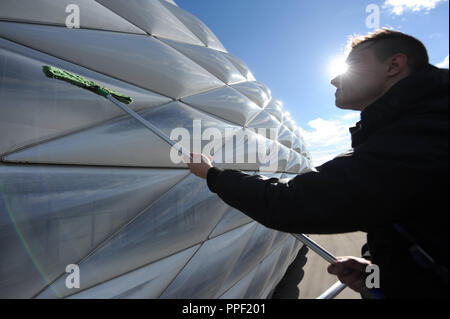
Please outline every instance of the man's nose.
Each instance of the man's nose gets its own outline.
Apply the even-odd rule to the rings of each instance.
[[[331,80],[331,84],[337,88],[340,86],[341,79],[341,75],[339,75],[335,77]]]

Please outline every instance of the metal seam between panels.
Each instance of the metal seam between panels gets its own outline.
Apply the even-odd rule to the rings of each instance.
[[[12,151],[1,154],[0,160],[4,161],[6,157],[25,150],[30,149],[39,145],[54,141],[65,137],[83,132],[98,127],[121,120],[128,118],[133,118],[128,114],[123,112],[123,114],[106,120],[101,122],[95,123],[91,125],[80,127],[74,130],[63,133],[63,134],[47,138],[43,138],[43,139],[34,143],[29,144],[19,147]],[[166,103],[153,106],[142,109],[135,113],[143,112],[149,110],[153,108],[159,107],[175,102],[171,101]],[[104,165],[88,165],[78,164],[81,166],[102,166],[109,167]],[[56,164],[50,163],[50,165],[77,165],[75,164]],[[15,162],[5,161],[8,163],[19,163]],[[164,141],[163,139],[160,140]]]
[[[210,237],[208,237],[208,240],[213,239],[222,235],[227,232],[232,231],[238,228],[249,224],[253,222],[256,222],[253,219],[249,221],[240,225],[233,227],[228,230],[224,231],[224,232],[214,236]],[[221,219],[214,228],[213,231],[215,230],[220,223],[225,217],[228,214],[224,214]]]
[[[75,264],[80,264],[104,245],[104,244],[130,224],[145,212],[149,208],[155,203],[160,200],[163,196],[178,184],[190,175],[190,173],[183,177],[173,185],[169,189],[147,206],[139,212],[131,219],[126,223],[121,226],[114,232],[107,237],[102,241],[94,248],[90,251],[80,260]],[[36,298],[40,294],[47,288],[48,288],[65,274],[65,272],[60,275],[48,285],[42,289],[37,293],[30,298]],[[196,245],[190,246],[192,247]]]

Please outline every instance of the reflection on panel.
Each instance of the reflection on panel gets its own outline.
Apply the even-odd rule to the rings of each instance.
[[[270,297],[273,292],[275,288],[276,283],[280,282],[282,275],[285,271],[287,267],[292,261],[289,257],[291,256],[291,252],[295,241],[293,237],[289,236],[284,243],[283,247],[277,262],[274,269],[278,270],[283,268],[282,272],[278,271],[274,271],[267,285],[265,290],[260,297],[265,298]]]
[[[137,110],[162,104],[172,101],[167,98],[86,69],[0,38],[0,68],[2,72],[0,79],[0,98],[2,102],[0,109],[0,154],[12,151],[20,147],[94,125],[125,114],[118,107],[103,97],[64,82],[47,78],[42,71],[42,65],[51,65],[65,69],[93,80],[112,89],[133,97],[132,109]],[[20,82],[20,90],[16,87]]]
[[[250,129],[241,129],[231,138],[227,140],[221,153],[222,157],[214,156],[214,160],[217,166],[224,169],[238,169],[246,171],[257,171],[261,169],[263,165],[267,166],[268,170],[277,171],[278,165],[278,150],[274,147],[270,148],[273,145],[271,141],[256,133]]]
[[[256,227],[256,223],[252,223],[205,242],[188,264],[161,296],[163,298],[206,298],[215,295],[220,288],[220,284],[233,267],[240,254]]]
[[[259,114],[250,121],[246,126],[250,128],[261,129],[265,128],[267,130],[257,130],[257,134],[262,134],[266,137],[273,140],[278,140],[278,134],[281,123],[272,115],[268,113],[263,109]],[[270,128],[274,132],[271,134]]]
[[[77,9],[82,16],[80,20],[80,28],[105,30],[130,33],[145,34],[145,32],[109,10],[105,10],[103,6],[92,0],[35,0],[31,1],[27,0],[2,0],[0,3],[0,20],[48,24],[57,25],[66,27],[67,17]],[[74,9],[75,4],[78,8]],[[67,7],[69,12],[65,11]]]
[[[222,44],[220,42],[207,26],[196,17],[189,13],[177,7],[174,3],[172,4],[167,3],[167,1],[162,1],[163,5],[169,10],[194,34],[208,47],[217,50],[222,51],[226,51]]]
[[[178,98],[221,86],[223,83],[199,66],[177,51],[164,44],[160,41],[148,36],[102,31],[78,29],[70,29],[52,26],[34,25],[6,22],[0,22],[0,36],[4,37],[69,61],[161,94],[174,98]],[[124,50],[124,48],[139,48],[139,50]],[[74,37],[78,41],[72,41]]]
[[[206,182],[191,174],[173,187],[153,204],[142,212],[133,221],[128,224],[79,264],[80,271],[83,275],[80,281],[80,286],[89,287],[108,280],[119,275],[168,256],[174,253],[205,241],[228,207],[219,197],[208,191]],[[53,290],[64,296],[69,295],[73,292],[65,287],[65,278],[61,278],[39,297],[46,298],[54,296]]]
[[[280,128],[278,139],[278,142],[289,148],[291,148],[292,144],[293,135],[286,126],[282,125]]]
[[[222,234],[233,229],[248,223],[253,220],[238,210],[230,207],[225,214],[209,237],[212,238]]]
[[[184,147],[196,153],[210,154],[212,155],[221,150],[226,140],[241,128],[232,123],[224,121],[200,111],[180,102],[174,102],[140,113],[144,118],[153,123],[169,137],[176,141]]]
[[[289,160],[286,166],[286,170],[284,171],[291,173],[299,173],[304,167],[305,169],[305,165],[303,157],[296,152],[292,150],[291,149]]]
[[[117,166],[156,167],[187,167],[182,163],[176,163],[170,160],[170,145],[138,122],[129,116],[125,116],[119,119],[111,121],[99,126],[53,140],[6,156],[4,160],[9,162],[32,163],[63,164]]]
[[[95,0],[104,6],[115,12],[143,30],[154,36],[167,38],[199,45],[203,45],[203,43],[172,14],[161,2],[153,0],[129,0],[125,1],[121,0]]]
[[[197,251],[200,245],[198,245],[187,249],[156,262],[125,274],[121,276],[70,296],[69,298],[82,299],[117,298],[145,299],[158,298],[159,296],[171,281],[188,261],[191,256]]]
[[[227,53],[224,53],[224,56],[232,62],[235,66],[247,80],[248,81],[255,81],[255,79],[253,75],[246,64],[241,60],[239,58]]]
[[[242,126],[254,115],[261,110],[255,103],[251,102],[248,98],[237,91],[227,86],[225,87],[199,94],[183,98],[182,101],[188,104],[224,119]]]
[[[275,236],[275,232],[260,224],[259,224],[237,260],[233,269],[226,278],[222,284],[222,286],[218,293],[220,296],[233,285],[241,279],[243,275],[256,267],[267,253]]]
[[[283,119],[283,106],[281,102],[277,100],[272,98],[268,105],[265,107],[265,111],[269,113],[275,117],[280,121],[284,120]]]
[[[251,271],[251,272],[247,274],[233,286],[227,291],[222,295],[215,296],[220,298],[221,299],[240,299],[244,298],[244,296],[254,277],[257,271],[257,267]]]
[[[245,293],[243,298],[249,299],[253,299],[260,298],[261,293],[265,290],[267,283],[271,277],[273,272],[278,270],[274,269],[276,265],[282,249],[282,246],[280,246],[275,249],[271,251],[271,252],[261,263],[257,269],[256,274],[255,274],[251,283],[247,289],[246,293]]]
[[[200,46],[183,43],[169,40],[163,40],[163,41],[189,58],[201,66],[209,72],[225,83],[228,84],[245,81],[245,79],[239,71],[234,66],[230,61],[226,59],[220,51]]]
[[[240,92],[245,95],[263,109],[269,102],[271,98],[270,93],[265,86],[262,86],[261,83],[254,81],[250,82],[245,82],[232,85],[232,87],[236,89]]]
[[[127,223],[146,207],[157,199],[189,172],[185,170],[158,170],[154,169],[142,170],[130,169],[36,166],[20,166],[0,165],[0,192],[3,205],[0,206],[0,296],[12,298],[30,297],[45,286],[45,281],[51,281],[64,272],[66,265],[77,262],[119,228]]]

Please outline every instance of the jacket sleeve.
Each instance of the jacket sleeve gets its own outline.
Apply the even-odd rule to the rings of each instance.
[[[384,172],[376,168],[383,166],[372,159],[366,159],[362,156],[349,155],[337,158],[319,167],[317,172],[308,172],[297,176],[287,182],[283,182],[275,178],[268,179],[257,175],[250,175],[237,170],[222,170],[214,167],[208,171],[207,182],[211,191],[216,193],[229,205],[239,210],[267,227],[281,231],[295,233],[324,234],[357,231],[365,231],[383,224],[392,222],[400,216],[392,215],[392,201],[400,199],[390,187],[395,187],[391,180],[395,174]]]

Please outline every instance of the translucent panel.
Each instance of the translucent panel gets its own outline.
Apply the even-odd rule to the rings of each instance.
[[[241,128],[230,122],[222,120],[195,109],[181,102],[174,102],[169,104],[146,111],[141,114],[144,118],[153,123],[169,137],[173,134],[174,140],[178,141],[181,145],[187,149],[195,152],[213,155],[216,151],[222,149],[226,139],[233,135]],[[177,129],[185,130],[189,133],[190,139],[180,138],[176,136]],[[198,147],[194,144],[194,139],[198,145]],[[213,152],[207,152],[210,148]],[[194,148],[199,148],[199,150],[195,150]]]
[[[203,45],[203,43],[189,30],[159,1],[151,0],[129,0],[125,1],[121,0],[95,0],[147,32],[153,36],[167,38],[199,45]]]
[[[126,166],[151,167],[186,167],[180,157],[172,155],[170,145],[158,137],[141,124],[128,116],[100,126],[67,136],[23,150],[5,157],[5,161],[18,162],[51,163],[64,164]],[[174,102],[140,113],[143,117],[156,126],[168,136],[172,138],[188,150],[197,150],[212,154],[221,149],[225,142],[227,135],[232,136],[237,127],[232,124],[228,124],[179,102]],[[176,128],[183,130],[186,134],[178,136]],[[198,147],[192,142],[199,140]]]
[[[257,268],[257,271],[243,298],[248,299],[253,299],[260,298],[260,296],[263,292],[268,282],[271,277],[273,272],[279,269],[275,270],[275,266],[282,250],[282,246],[280,246],[274,250],[266,257],[264,259]]]
[[[292,150],[290,152],[290,157],[286,167],[286,170],[284,171],[291,173],[299,173],[301,169],[305,166],[305,163],[303,163],[303,157],[296,152]]]
[[[277,153],[271,152],[267,158],[265,162],[261,163],[269,167],[273,167],[275,165],[269,163],[276,163],[277,167],[276,171],[281,172],[285,171],[287,163],[289,159],[290,154],[290,150],[286,147],[277,142],[273,141],[272,143],[277,143],[276,148],[278,151]]]
[[[168,40],[163,41],[201,66],[209,72],[225,83],[228,84],[245,81],[245,79],[239,71],[234,66],[230,61],[226,59],[220,51],[204,47]]]
[[[249,171],[255,171],[260,170],[262,165],[267,165],[272,164],[270,168],[276,171],[278,167],[278,149],[274,148],[271,148],[272,142],[261,135],[257,134],[253,130],[244,128],[237,132],[234,137],[226,140],[225,145],[221,153],[222,157],[214,156],[214,160],[217,166],[222,168],[237,169]]]
[[[175,164],[170,157],[170,145],[135,120],[126,115],[126,117],[86,130],[66,136],[5,156],[3,160],[9,162],[32,163],[69,164],[84,165],[119,166],[152,167],[186,167],[184,163]]]
[[[229,272],[233,269],[235,262],[239,256],[242,249],[250,238],[256,226],[253,224],[249,224],[215,238],[207,241],[203,245],[173,282],[160,297],[163,298],[187,298],[191,299],[204,298],[212,298],[220,288],[222,282]]]
[[[282,232],[278,232],[275,238],[272,243],[272,247],[269,249],[273,249],[277,247],[288,235],[287,233]]]
[[[58,25],[66,27],[66,21],[75,11],[68,5],[74,5],[78,6],[80,15],[80,28],[93,29],[97,29],[140,34],[145,34],[145,32],[104,7],[93,0],[32,0],[2,0],[0,3],[0,20]]]
[[[148,264],[182,250],[205,241],[212,230],[225,212],[228,206],[217,196],[209,191],[205,181],[193,175],[189,175],[122,229],[79,264],[81,276],[80,286],[87,288]],[[65,287],[65,278],[62,277],[39,297],[46,298],[55,291],[64,296],[74,293]]]
[[[263,110],[254,118],[247,124],[247,127],[252,128],[259,128],[274,129],[274,134],[270,134],[270,130],[266,130],[266,135],[264,135],[268,138],[277,140],[278,138],[278,132],[281,125],[281,124],[275,117]]]
[[[225,299],[241,299],[243,298],[257,271],[256,267],[254,270],[247,274],[238,282],[233,286],[226,292],[221,296],[219,295],[215,296],[218,298]]]
[[[282,121],[283,119],[283,106],[281,102],[277,100],[272,98],[268,105],[265,107],[265,111],[276,117],[279,121]]]
[[[271,173],[284,171],[286,167],[290,154],[289,149],[277,142],[268,139],[256,133],[249,129],[243,129],[236,134],[233,138],[226,141],[222,154],[224,159],[214,158],[217,166],[225,169],[229,168],[234,169],[246,170],[250,171],[254,170]]]
[[[273,272],[271,277],[264,291],[261,296],[263,298],[267,298],[272,295],[273,291],[282,278],[286,271],[286,270],[292,261],[291,256],[291,252],[293,248],[295,242],[294,237],[290,236],[282,243],[282,250],[279,257],[276,265],[275,266],[276,271]]]
[[[164,290],[181,269],[198,249],[201,245],[197,245],[165,258],[161,260],[133,271],[111,280],[70,296],[69,298],[83,299],[112,298],[146,299],[157,298]]]
[[[295,127],[295,123],[291,116],[289,112],[285,112],[284,114],[283,112],[283,125],[284,125],[292,132],[294,131]]]
[[[242,126],[254,115],[261,110],[258,106],[236,90],[227,86],[218,89],[187,97],[182,99],[183,102],[232,122]]]
[[[298,126],[294,131],[293,133],[297,136],[300,137],[302,137],[301,130]]]
[[[208,47],[217,50],[222,51],[226,51],[222,44],[206,25],[197,18],[186,11],[178,7],[173,3],[173,5],[163,1],[162,2],[166,7],[173,14],[194,34]]]
[[[2,102],[0,109],[0,155],[18,148],[72,132],[121,116],[125,113],[112,103],[101,96],[62,81],[47,78],[42,70],[42,65],[53,65],[81,75],[100,84],[132,97],[134,102],[129,107],[137,110],[167,103],[170,99],[86,69],[14,43],[0,38],[0,68],[2,72],[0,78],[0,98]],[[20,82],[20,90],[16,84]]]
[[[280,128],[280,130],[278,136],[278,142],[289,148],[292,146],[292,142],[293,136],[292,132],[285,126],[283,124]]]
[[[232,87],[236,89],[240,92],[245,95],[263,109],[269,102],[271,98],[268,90],[264,89],[265,86],[262,86],[259,82],[254,81],[250,82],[244,82],[232,85]]]
[[[245,274],[256,268],[268,251],[276,234],[276,232],[267,228],[259,223],[257,227],[250,239],[237,260],[232,270],[224,281],[221,288],[218,293],[218,295],[224,294],[228,289],[239,281],[243,276]]]
[[[252,219],[238,210],[230,207],[224,216],[215,228],[209,237],[211,238],[215,237],[233,229],[243,225],[247,223],[252,222]]]
[[[89,168],[62,166],[20,166],[0,165],[0,186],[4,205],[0,204],[0,296],[4,298],[29,298],[45,286],[47,281],[53,281],[56,277],[65,272],[65,267],[71,263],[76,263],[83,258],[102,242],[158,198],[188,173],[186,170],[124,169],[110,168]]]
[[[243,61],[236,57],[232,55],[225,53],[224,52],[224,56],[232,62],[235,66],[247,80],[248,81],[255,81],[255,79],[253,75],[246,64]]]
[[[294,134],[293,139],[292,146],[291,146],[293,150],[297,152],[297,153],[301,153],[302,151],[301,142],[300,138],[295,135]]]
[[[151,37],[146,36],[103,31],[64,28],[58,27],[4,22],[0,22],[0,36],[78,64],[99,72],[173,98],[179,98],[224,85],[208,72],[174,49]]]

